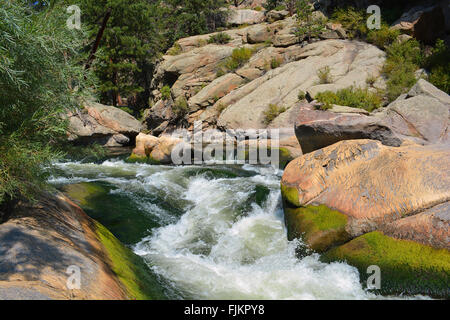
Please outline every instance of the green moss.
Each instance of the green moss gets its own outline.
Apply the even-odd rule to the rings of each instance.
[[[283,147],[280,147],[279,150],[279,167],[284,169],[290,161],[294,160],[294,159],[288,149]]]
[[[77,184],[67,185],[62,188],[65,194],[69,196],[71,199],[76,200],[83,209],[93,209],[93,204],[91,203],[91,199],[107,194],[107,190],[100,185],[95,183],[82,182]]]
[[[350,235],[344,230],[348,220],[347,216],[338,211],[332,210],[324,205],[319,206],[310,206],[298,208],[285,208],[285,218],[288,231],[288,236],[289,240],[302,237],[306,244],[315,251],[322,252],[334,245],[340,244],[350,239]]]
[[[134,254],[131,250],[126,247],[110,232],[102,225],[96,221],[96,232],[100,242],[102,243],[106,250],[111,263],[112,269],[126,290],[129,299],[138,300],[146,300],[163,297],[159,289],[159,286],[154,278],[152,279],[150,271],[141,258]]]
[[[321,257],[323,262],[340,261],[345,261],[359,269],[361,280],[365,285],[368,277],[367,266],[376,265],[381,268],[381,294],[398,294],[402,293],[411,295],[420,294],[446,298],[450,298],[450,252],[445,249],[437,249],[412,241],[395,239],[376,231],[361,236],[341,246],[330,250]]]
[[[146,156],[143,156],[132,153],[125,161],[125,162],[132,163],[146,163],[148,160]]]
[[[281,191],[283,199],[285,200],[291,205],[298,207],[300,206],[299,200],[298,191],[296,188],[283,185],[283,183],[281,183]]]

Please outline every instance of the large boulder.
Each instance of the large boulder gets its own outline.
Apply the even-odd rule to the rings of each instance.
[[[378,140],[388,146],[398,146],[407,141],[424,145],[438,143],[449,144],[449,136],[450,96],[421,78],[407,94],[403,95],[386,107],[369,115],[350,113],[334,113],[333,111],[305,110],[300,113],[295,124],[296,135],[302,147],[304,154],[333,144],[339,141],[355,139],[369,139]]]
[[[89,102],[84,104],[82,109],[69,113],[69,140],[77,143],[86,144],[96,142],[106,146],[114,147],[127,145],[131,144],[138,133],[142,130],[143,126],[139,121],[129,114],[116,107],[103,105],[98,103]]]
[[[61,194],[53,195],[46,194],[40,197],[38,202],[33,204],[20,202],[14,209],[6,222],[0,225],[0,300],[45,300],[49,299],[62,300],[108,300],[151,299],[155,297],[148,290],[155,284],[146,282],[149,270],[132,251],[124,246],[107,230],[101,225],[87,216],[79,206]],[[76,288],[76,282],[71,281],[77,274],[77,269],[80,273],[80,287]],[[133,285],[138,278],[144,286]],[[140,266],[133,263],[140,261]]]
[[[417,39],[429,44],[433,44],[437,38],[445,34],[446,26],[446,19],[445,14],[448,10],[443,1],[442,5],[438,4],[417,6],[404,13],[397,21],[393,23],[392,27],[413,36]]]
[[[227,23],[230,25],[247,25],[256,24],[264,22],[265,18],[265,14],[263,11],[259,11],[248,9],[240,9],[236,10],[230,10],[229,14],[227,18]]]
[[[281,184],[289,239],[302,238],[311,249],[326,253],[321,257],[325,261],[346,261],[359,269],[364,282],[367,278],[367,268],[372,265],[380,266],[382,275],[382,293],[428,294],[439,297],[449,297],[450,247],[449,243],[450,217],[449,213],[450,185],[450,148],[443,144],[424,146],[409,144],[398,147],[390,147],[373,140],[350,140],[340,142],[305,155],[289,163],[284,172]]]

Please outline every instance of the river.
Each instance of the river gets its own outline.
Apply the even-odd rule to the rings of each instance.
[[[318,254],[313,253],[298,255],[304,251],[301,241],[287,241],[279,187],[282,171],[270,167],[244,166],[162,166],[127,163],[117,158],[98,163],[67,162],[55,164],[55,170],[49,181],[59,188],[76,183],[88,183],[103,187],[105,193],[97,198],[95,204],[86,206],[85,211],[108,228],[123,242],[143,258],[157,278],[164,292],[164,298],[175,299],[373,299],[382,298],[364,290],[359,281],[358,270],[344,263],[321,263]]]

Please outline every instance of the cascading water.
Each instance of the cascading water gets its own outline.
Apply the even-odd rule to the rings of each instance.
[[[83,182],[97,183],[106,188],[107,192],[100,201],[103,209],[93,214],[124,242],[132,247],[137,254],[143,257],[153,272],[157,275],[169,298],[198,299],[367,299],[380,298],[364,290],[359,282],[358,270],[344,263],[323,264],[316,253],[302,258],[297,258],[296,251],[301,242],[287,240],[280,198],[279,184],[282,172],[265,167],[195,166],[176,167],[126,163],[120,160],[109,160],[99,164],[69,162],[56,164],[56,171],[49,181],[58,186]]]

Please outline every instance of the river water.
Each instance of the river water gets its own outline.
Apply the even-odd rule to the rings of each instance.
[[[344,263],[321,263],[317,254],[297,255],[303,244],[299,241],[287,241],[279,186],[282,172],[269,167],[243,166],[158,166],[142,164],[129,164],[117,158],[99,163],[68,162],[55,164],[56,169],[49,181],[58,187],[82,182],[98,185],[107,191],[96,200],[96,205],[85,208],[88,213],[107,227],[123,242],[143,258],[158,279],[166,298],[177,299],[372,299],[380,298],[364,290],[359,281],[358,270]]]

